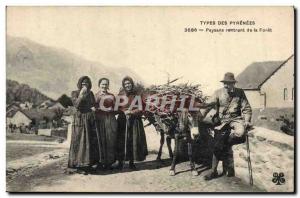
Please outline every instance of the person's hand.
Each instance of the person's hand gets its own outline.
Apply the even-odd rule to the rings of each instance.
[[[220,130],[223,128],[223,125],[218,125],[220,126],[215,126],[214,129],[219,131]]]
[[[244,124],[244,125],[246,129],[252,126],[250,122],[246,121]]]
[[[132,113],[132,111],[131,110],[127,110],[123,113],[125,113],[125,115],[131,115]]]
[[[113,108],[111,107],[107,108],[100,109],[102,110],[100,111],[109,112],[113,112]]]
[[[95,109],[97,108],[93,107],[90,109],[94,112],[97,110]]]
[[[80,91],[80,94],[78,95],[82,96],[86,94],[87,92],[87,87],[85,86],[84,85]]]
[[[199,110],[198,116],[197,114],[198,120],[199,121],[204,121],[202,120],[206,117],[204,116],[203,115]]]

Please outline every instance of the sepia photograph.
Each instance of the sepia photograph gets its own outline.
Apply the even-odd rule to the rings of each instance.
[[[296,103],[295,44],[295,8],[290,6],[6,6],[6,15],[6,191],[12,193],[19,192],[140,193],[296,193],[295,107]]]

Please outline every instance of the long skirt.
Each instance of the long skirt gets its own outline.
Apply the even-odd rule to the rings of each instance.
[[[72,132],[70,148],[69,153],[68,168],[82,168],[91,166],[98,163],[101,158],[101,151],[100,153],[101,148],[99,136],[96,126],[95,116],[93,112],[84,113],[76,112],[73,118]]]
[[[102,157],[101,162],[105,164],[105,165],[109,165],[113,163],[116,159],[115,156],[116,148],[117,128],[117,123],[116,119],[114,115],[109,113],[104,114],[99,112],[96,116],[96,120],[98,131],[99,131],[102,148],[101,150],[102,154]]]
[[[140,116],[131,116],[128,121],[127,124],[127,137],[125,136],[126,132],[126,118],[124,114],[120,114],[118,118],[118,123],[117,154],[117,159],[123,161],[125,157],[124,155],[126,151],[126,159],[124,160],[137,161],[141,161],[145,160],[148,153],[146,138],[146,137],[142,120]],[[125,138],[126,140],[126,150],[125,147]]]

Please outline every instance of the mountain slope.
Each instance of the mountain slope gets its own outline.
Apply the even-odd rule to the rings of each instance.
[[[127,68],[108,67],[100,63],[86,60],[66,50],[44,46],[25,38],[7,36],[7,49],[6,53],[7,59],[7,78],[23,83],[29,84],[30,86],[38,89],[49,96],[56,99],[63,94],[69,95],[71,91],[76,89],[77,81],[82,75],[87,75],[91,77],[93,84],[93,90],[97,91],[97,82],[100,77],[107,77],[111,80],[110,85],[112,91],[117,91],[121,85],[121,81],[124,76],[128,75],[140,82],[141,78],[131,70]]]
[[[44,101],[47,100],[53,100],[36,89],[32,88],[26,84],[20,84],[16,81],[11,80],[7,79],[6,82],[6,94],[7,104],[11,104],[13,102],[19,102],[23,103],[27,101],[34,104],[34,105],[38,105]]]

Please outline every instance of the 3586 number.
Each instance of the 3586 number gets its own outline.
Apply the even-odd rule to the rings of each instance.
[[[197,28],[184,28],[184,32],[197,32]]]

